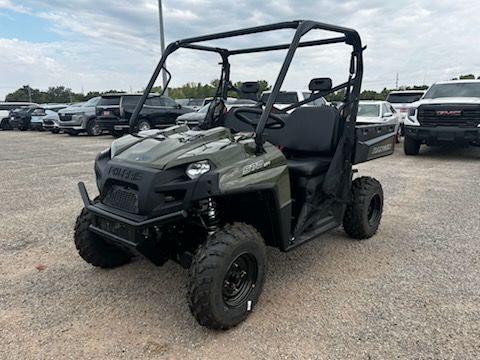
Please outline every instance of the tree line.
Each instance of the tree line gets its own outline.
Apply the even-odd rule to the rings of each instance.
[[[70,88],[63,86],[54,86],[50,87],[46,90],[32,88],[28,85],[25,85],[13,92],[6,95],[5,100],[10,102],[19,101],[28,101],[38,103],[72,103],[85,101],[93,97],[111,93],[125,93],[125,91],[112,89],[107,91],[90,91],[86,93],[79,93],[73,92]],[[178,87],[169,88],[169,96],[175,99],[186,98],[204,98],[214,96],[219,80],[215,79],[208,84],[190,82]],[[362,90],[360,97],[363,100],[385,100],[389,92],[398,89],[391,89],[385,88],[381,91],[369,90]],[[327,96],[327,101],[341,101],[346,93],[342,90]],[[271,89],[271,85],[265,80],[259,80],[260,89],[259,93]],[[413,85],[415,86],[402,87],[401,90],[423,90],[429,87],[426,85]],[[473,79],[477,78],[472,74],[467,74],[452,79],[452,80]],[[161,92],[162,87],[154,87],[153,92]],[[238,82],[233,85],[238,88],[242,83]],[[228,96],[238,97],[237,93],[232,93]]]

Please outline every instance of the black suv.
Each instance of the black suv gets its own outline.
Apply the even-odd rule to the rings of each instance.
[[[35,111],[40,111],[44,112],[43,109],[37,106],[29,106],[27,107],[22,107],[14,110],[10,112],[9,119],[9,127],[13,129],[18,129],[22,131],[28,130],[30,127],[30,123],[32,115],[35,115]]]
[[[102,130],[108,130],[113,136],[118,137],[129,131],[129,120],[134,110],[142,95],[140,94],[108,94],[101,97],[96,107],[97,122]],[[185,108],[178,104],[170,98],[165,96],[151,95],[146,101],[139,115],[138,130],[148,130],[152,128],[163,128],[175,125],[176,118],[181,115],[192,111],[191,109]]]

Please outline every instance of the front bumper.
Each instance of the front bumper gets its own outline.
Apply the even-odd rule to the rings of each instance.
[[[445,143],[463,144],[467,144],[474,141],[480,141],[480,128],[467,128],[444,126],[431,127],[417,126],[405,126],[405,136],[422,142],[426,144],[441,144]]]
[[[30,129],[35,130],[43,130],[43,126],[41,122],[31,122],[30,125]]]
[[[62,130],[76,130],[78,131],[85,130],[83,126],[81,125],[74,125],[62,123],[59,123],[58,127]]]
[[[131,214],[122,214],[118,211],[115,213],[111,212],[109,208],[100,203],[94,204],[89,197],[83,181],[78,184],[82,200],[87,211],[94,215],[93,221],[89,226],[89,230],[121,246],[126,246],[132,248],[137,248],[141,243],[141,231],[146,228],[154,226],[159,226],[174,222],[181,221],[187,217],[187,211],[181,210],[151,218],[143,216]]]

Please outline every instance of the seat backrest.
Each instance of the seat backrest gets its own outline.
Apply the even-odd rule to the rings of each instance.
[[[286,122],[286,126],[282,129],[278,131],[268,131],[267,141],[292,151],[312,153],[328,156],[333,156],[338,142],[339,137],[340,115],[337,108],[329,106],[321,106],[317,107],[302,107],[298,108],[291,113]]]

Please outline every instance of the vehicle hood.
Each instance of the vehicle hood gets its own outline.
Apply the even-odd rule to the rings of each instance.
[[[206,118],[206,113],[193,112],[189,112],[179,116],[178,118],[177,116],[177,120],[184,121],[200,121]]]
[[[233,159],[246,156],[243,147],[238,146],[229,129],[219,127],[203,131],[192,131],[186,125],[169,127],[164,130],[154,130],[144,131],[134,135],[128,135],[114,141],[111,146],[111,155],[112,159],[139,165],[161,169],[165,169],[202,160],[209,160],[214,166],[218,166],[225,159]]]
[[[79,107],[67,108],[59,110],[58,113],[61,114],[72,114],[79,113],[90,112],[94,113],[95,111],[95,107],[81,107],[81,106]]]
[[[445,98],[423,99],[416,102],[412,104],[416,107],[427,104],[479,104],[480,106],[480,98],[468,97],[445,97]]]

